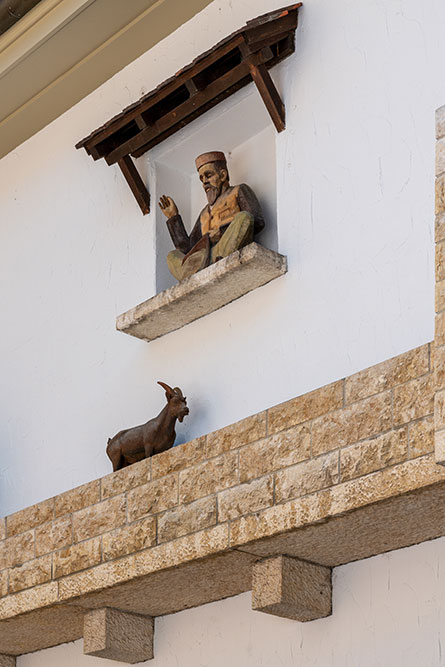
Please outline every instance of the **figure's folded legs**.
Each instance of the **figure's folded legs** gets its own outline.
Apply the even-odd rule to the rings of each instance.
[[[211,254],[211,263],[215,262],[217,259],[226,257],[237,250],[252,242],[254,233],[254,220],[253,215],[245,211],[242,211],[237,214],[224,233],[219,241],[212,247]]]
[[[185,255],[180,250],[174,250],[167,254],[167,263],[170,273],[179,281],[181,281],[207,266],[208,258],[208,249],[201,249],[189,255],[184,262]]]

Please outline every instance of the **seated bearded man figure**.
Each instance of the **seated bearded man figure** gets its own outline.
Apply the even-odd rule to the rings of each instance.
[[[260,205],[252,189],[245,184],[230,187],[226,158],[223,152],[212,152],[200,155],[195,161],[198,172],[207,197],[208,203],[201,212],[190,234],[186,232],[181,216],[175,203],[171,197],[164,195],[160,198],[159,205],[167,220],[168,230],[176,249],[170,252],[167,257],[167,263],[170,271],[175,278],[180,281],[252,242],[255,235],[264,228],[264,221]]]

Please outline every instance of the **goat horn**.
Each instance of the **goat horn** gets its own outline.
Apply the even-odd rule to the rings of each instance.
[[[179,396],[184,399],[182,391],[179,387],[175,387],[173,391]]]
[[[158,384],[162,387],[163,387],[166,392],[168,398],[174,395],[174,391],[170,386],[163,382],[159,381],[158,380]]]

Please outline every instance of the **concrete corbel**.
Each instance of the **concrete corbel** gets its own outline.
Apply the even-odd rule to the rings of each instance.
[[[132,664],[146,661],[153,658],[154,621],[152,617],[126,612],[110,608],[101,608],[86,612],[84,619],[84,654]]]
[[[276,556],[257,562],[253,568],[252,591],[252,609],[274,615],[304,622],[313,620],[328,616],[332,613],[332,572],[330,568],[286,556]]]

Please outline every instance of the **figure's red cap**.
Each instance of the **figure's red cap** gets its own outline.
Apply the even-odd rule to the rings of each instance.
[[[214,152],[210,152],[204,153],[197,157],[195,161],[196,167],[198,171],[203,165],[219,161],[223,161],[226,162],[226,158],[224,153],[216,151]]]

